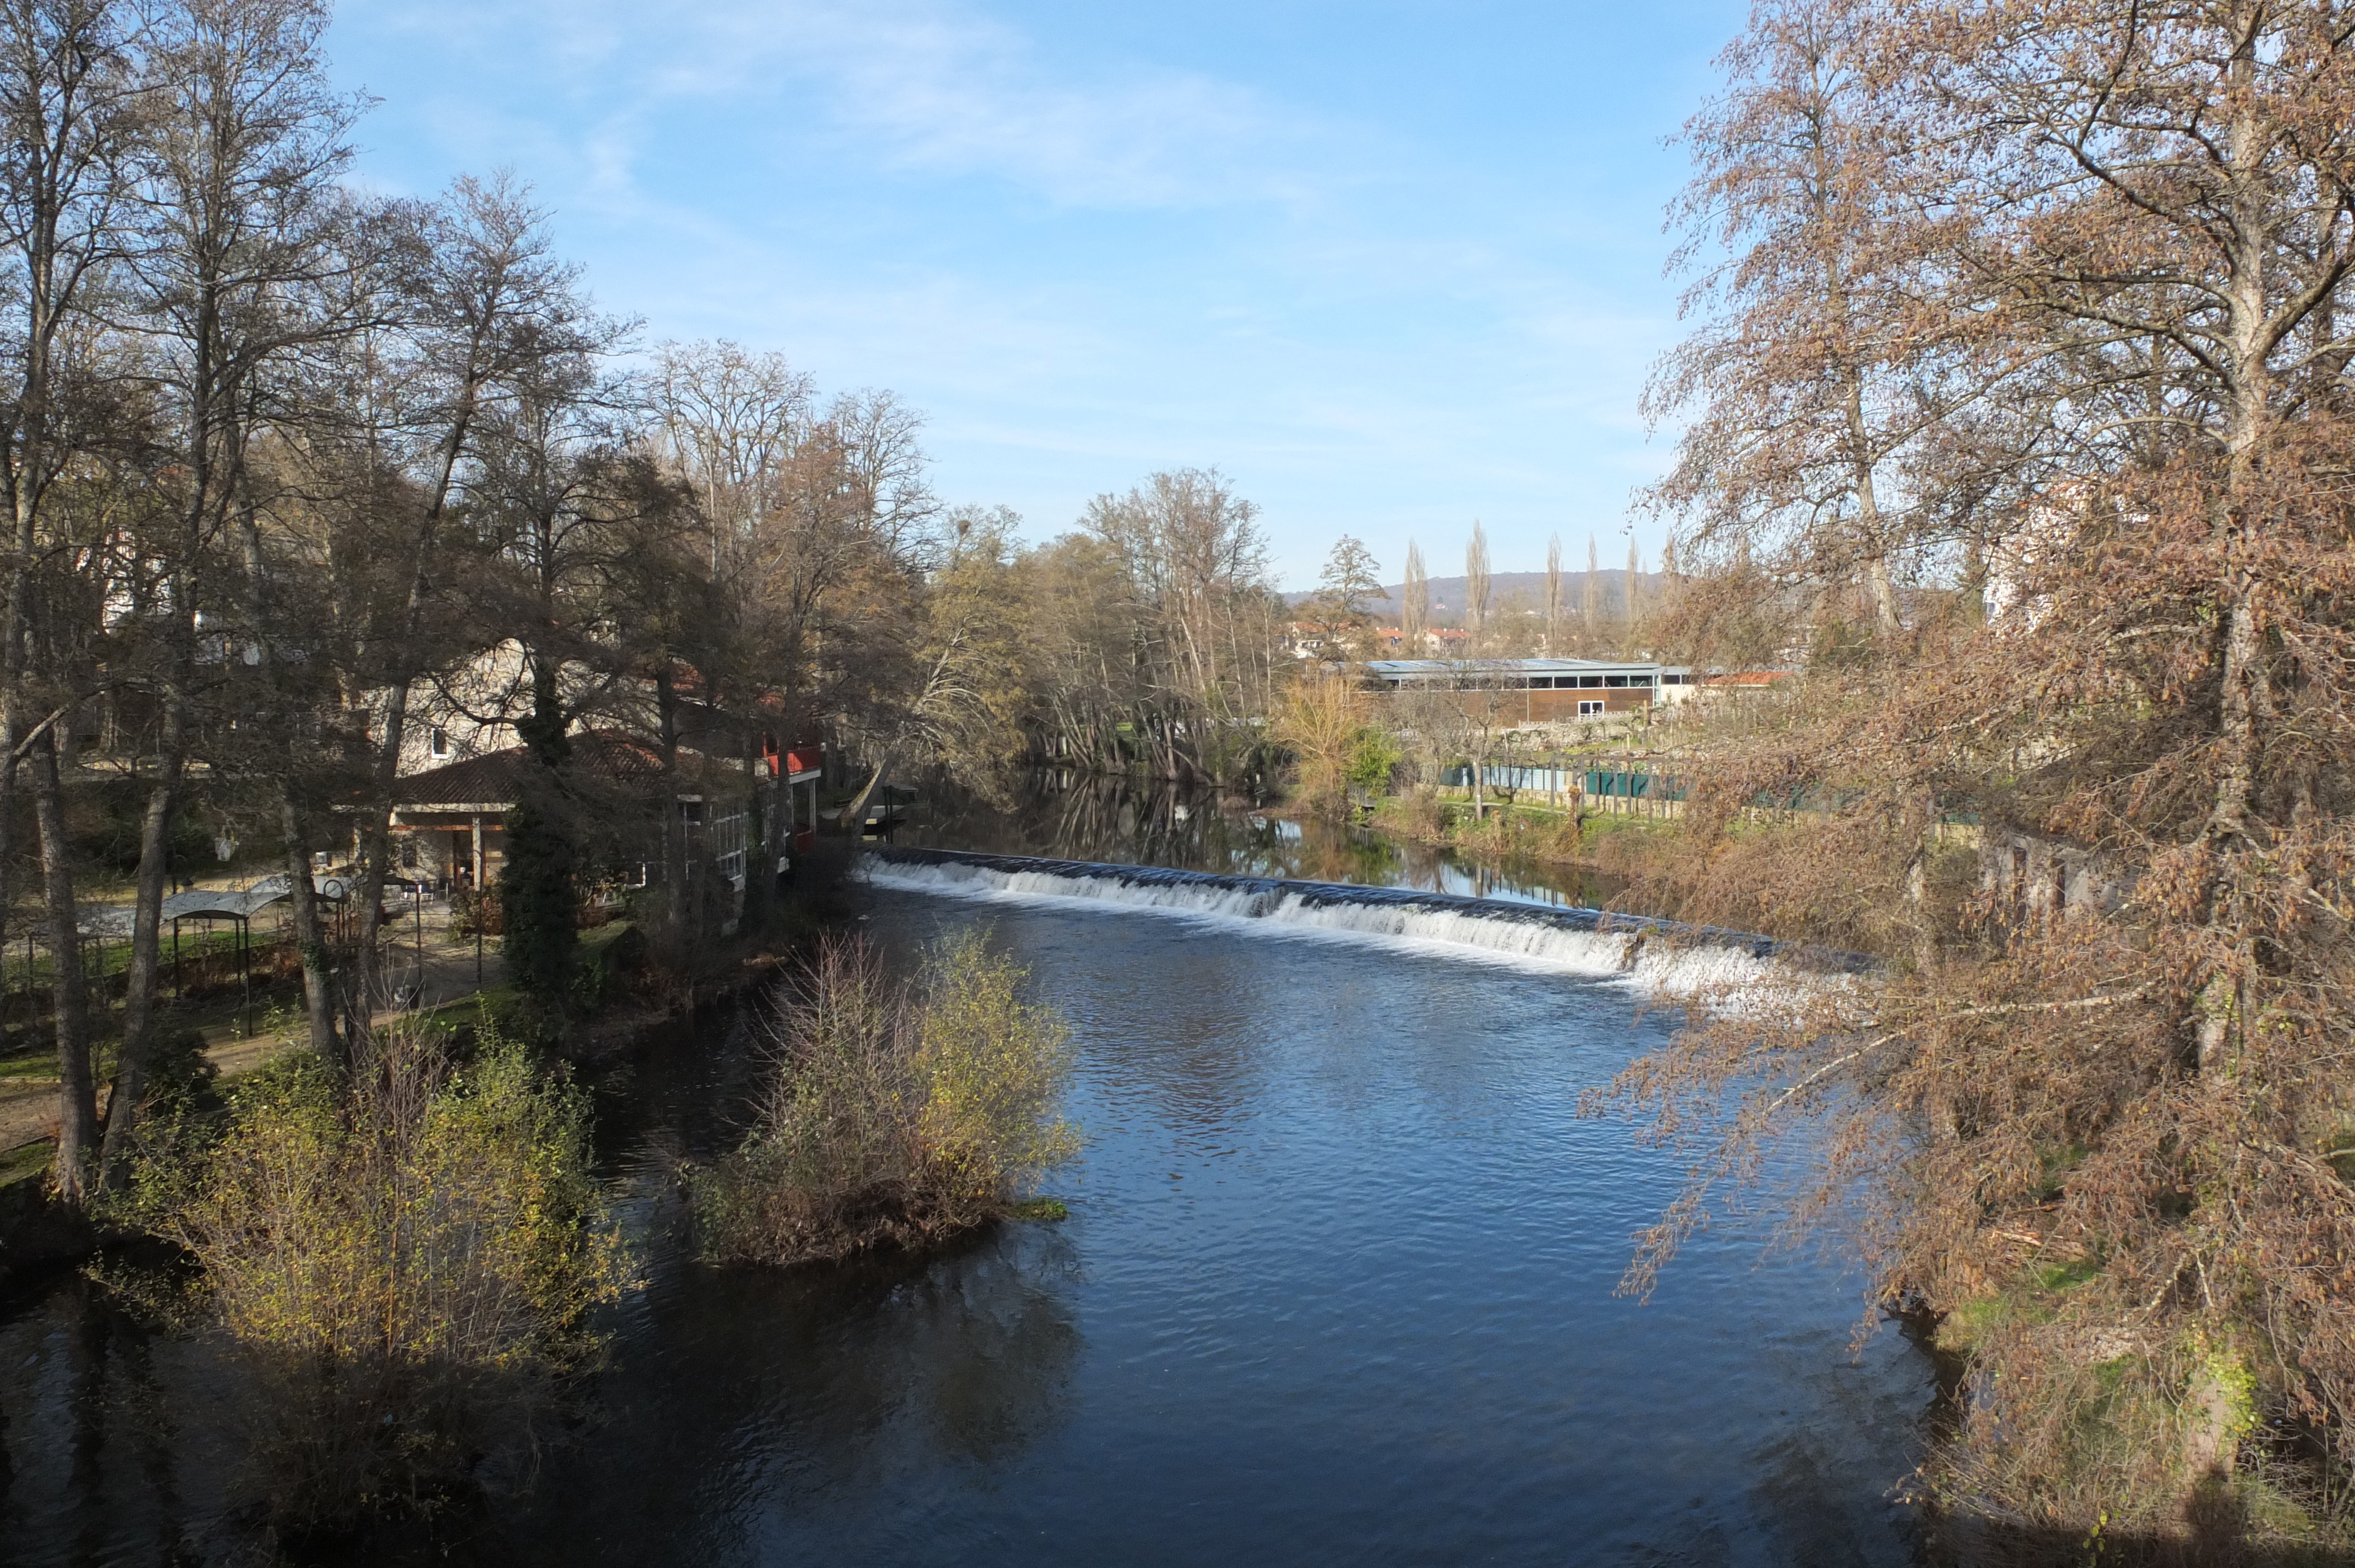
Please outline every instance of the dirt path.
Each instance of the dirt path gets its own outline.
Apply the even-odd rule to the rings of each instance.
[[[420,1005],[431,1009],[476,992],[476,949],[472,940],[453,941],[446,936],[446,918],[429,909],[424,926]],[[37,1141],[54,1140],[58,1126],[56,1076],[0,1079],[0,1155]],[[235,1022],[206,1026],[207,1054],[225,1080],[240,1076],[296,1043],[297,1022],[282,1030],[260,1030],[250,1037],[240,1034]],[[421,972],[414,925],[403,929],[396,941],[389,930],[382,971],[392,984],[404,990],[417,985]],[[504,967],[494,942],[486,947],[482,957],[482,985],[494,988],[504,982]],[[380,1022],[393,1016],[389,1010],[377,1015]]]

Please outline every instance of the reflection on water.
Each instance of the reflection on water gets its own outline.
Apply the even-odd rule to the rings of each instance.
[[[1758,1236],[1735,1225],[1702,1235],[1648,1305],[1614,1295],[1631,1235],[1674,1191],[1678,1161],[1574,1111],[1579,1095],[1657,1036],[1621,988],[1554,973],[1168,918],[1014,903],[992,906],[993,934],[1073,1022],[1086,1156],[1051,1182],[1071,1218],[998,1228],[942,1255],[785,1273],[713,1269],[693,1260],[667,1159],[719,1146],[753,1051],[742,1030],[650,1056],[601,1089],[602,1138],[646,1264],[649,1287],[614,1312],[615,1352],[548,1450],[529,1496],[336,1545],[318,1561],[482,1564],[1593,1563],[1900,1564],[1913,1560],[1911,1520],[1886,1496],[1912,1464],[1931,1370],[1893,1334],[1850,1354],[1856,1285],[1815,1259],[1761,1254]],[[136,1330],[70,1280],[0,1315],[0,1563],[226,1561],[244,1537],[228,1514],[220,1436],[205,1428],[219,1377],[202,1342]],[[868,929],[902,958],[937,932],[986,917],[970,903],[876,892]]]
[[[1596,907],[1618,890],[1612,879],[1577,868],[1521,860],[1500,865],[1460,856],[1450,850],[1396,839],[1360,824],[1272,814],[1245,798],[1180,789],[1159,780],[1048,768],[1030,772],[1017,801],[1002,809],[943,785],[898,811],[890,837],[900,844],[1347,884]]]

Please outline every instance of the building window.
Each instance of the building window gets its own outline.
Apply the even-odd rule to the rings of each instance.
[[[1605,678],[1605,685],[1609,688],[1625,688],[1629,683],[1629,678],[1625,675],[1612,675]]]
[[[1581,700],[1578,705],[1578,715],[1582,717],[1600,716],[1604,714],[1606,705],[1604,700]]]
[[[431,756],[435,758],[447,758],[451,750],[448,731],[442,726],[434,726],[430,730],[429,747]]]
[[[1599,675],[1585,675],[1578,678],[1578,685],[1582,688],[1602,688],[1604,679]]]

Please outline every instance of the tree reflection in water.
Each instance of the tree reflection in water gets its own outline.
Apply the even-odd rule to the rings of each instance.
[[[1581,868],[1527,861],[1490,863],[1458,854],[1451,849],[1397,839],[1362,823],[1289,814],[1244,796],[1179,789],[1157,779],[1040,768],[1030,772],[1011,808],[996,807],[944,780],[929,781],[891,829],[891,842],[907,845],[1124,864],[1156,865],[1220,874],[1384,886],[1548,904],[1598,906],[1618,890],[1610,879]]]

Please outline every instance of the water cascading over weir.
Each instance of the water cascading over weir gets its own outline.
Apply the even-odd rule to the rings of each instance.
[[[867,851],[864,867],[872,885],[901,891],[977,899],[1036,899],[1090,903],[1103,907],[1194,918],[1263,922],[1290,935],[1390,941],[1456,949],[1461,955],[1636,983],[1653,989],[1689,991],[1742,985],[1777,961],[1819,971],[1857,971],[1867,962],[1852,955],[1798,948],[1759,935],[1611,912],[1415,890],[933,849],[879,846]]]

